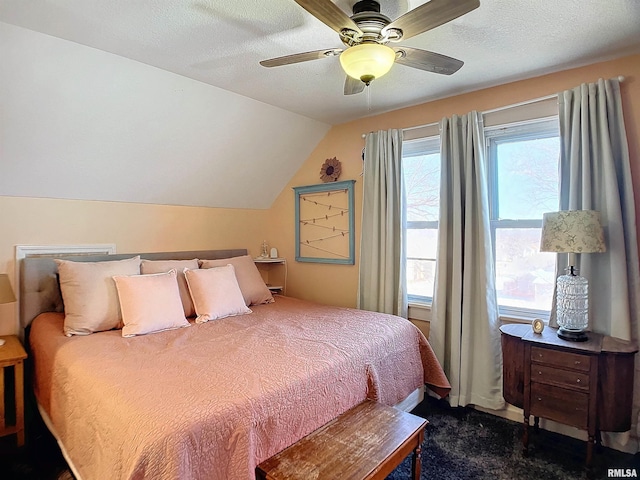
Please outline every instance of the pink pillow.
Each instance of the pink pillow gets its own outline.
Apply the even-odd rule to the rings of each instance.
[[[230,264],[234,266],[237,280],[245,302],[246,306],[274,302],[273,296],[265,283],[252,258],[248,255],[245,256],[233,257],[225,259],[211,260],[201,260],[200,265],[202,269],[206,269]]]
[[[122,337],[128,337],[167,330],[191,326],[185,318],[179,291],[176,270],[171,270],[167,273],[113,277],[118,292],[124,325],[122,332]]]
[[[64,330],[65,335],[85,335],[100,331],[104,331],[121,327],[121,315],[117,290],[112,279],[113,275],[132,275],[140,273],[140,256],[128,259],[98,262],[80,262],[55,259],[58,269],[60,286],[65,309]]]
[[[195,311],[183,272],[184,268],[191,269],[199,269],[198,259],[192,260],[160,260],[156,261],[148,260],[142,260],[140,268],[142,274],[166,273],[172,269],[175,269],[177,273],[177,280],[185,317],[191,317],[195,315]]]
[[[201,323],[230,316],[252,313],[245,303],[237,281],[233,265],[228,265],[220,267],[196,270],[185,270],[185,275],[197,314],[196,322]]]

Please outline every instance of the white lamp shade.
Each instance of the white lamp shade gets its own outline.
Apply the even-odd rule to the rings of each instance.
[[[601,225],[599,212],[591,210],[570,210],[543,214],[543,220],[540,250],[544,252],[573,253],[589,253],[606,252],[603,229]]]
[[[16,300],[15,296],[13,291],[7,274],[0,274],[0,304],[15,302]]]
[[[347,75],[367,83],[375,78],[379,78],[388,72],[395,61],[396,55],[395,51],[389,47],[385,45],[373,43],[365,43],[353,46],[342,52],[339,58],[342,66]]]

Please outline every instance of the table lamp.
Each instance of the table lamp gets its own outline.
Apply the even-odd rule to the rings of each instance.
[[[7,274],[0,274],[0,304],[11,303],[16,301],[9,279]]]
[[[0,274],[0,304],[11,303],[16,301],[16,299],[13,291],[7,274]],[[5,341],[4,339],[0,339],[0,346],[4,345]]]
[[[578,270],[575,266],[575,253],[593,253],[606,251],[604,239],[604,233],[601,225],[599,212],[591,210],[570,210],[564,211],[545,213],[543,219],[540,251],[546,252],[569,253],[569,265],[566,269],[566,274],[557,277],[556,296],[556,316],[559,329],[557,335],[564,340],[575,341],[584,341],[589,340],[585,332],[588,327],[588,280],[578,274]]]

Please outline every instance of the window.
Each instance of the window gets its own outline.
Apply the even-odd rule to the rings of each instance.
[[[501,314],[535,315],[550,311],[555,277],[555,254],[539,252],[539,247],[543,213],[559,210],[559,170],[558,165],[560,149],[557,117],[518,125],[485,129],[490,198],[491,231],[494,249],[496,284],[497,293]]]
[[[440,174],[440,136],[432,136],[403,142],[403,173],[406,191],[407,227],[407,263],[406,267],[407,283],[407,290],[410,302],[431,302],[434,288],[439,208]]]
[[[539,246],[543,213],[559,209],[559,137],[557,117],[526,122],[485,128],[491,232],[494,251],[497,295],[501,315],[544,316],[551,308],[555,274],[555,254],[539,252]],[[403,170],[407,201],[407,290],[410,303],[431,303],[435,276],[440,187],[440,136],[433,136],[403,142]]]

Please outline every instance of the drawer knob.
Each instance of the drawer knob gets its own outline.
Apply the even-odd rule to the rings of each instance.
[[[540,371],[537,372],[539,373],[537,374],[542,375],[542,372]]]
[[[541,397],[537,397],[538,402],[539,401],[542,401],[542,398]]]
[[[577,382],[578,383],[582,382],[581,381],[578,377]]]
[[[581,361],[577,360],[576,362],[575,360],[575,365],[580,365],[581,363]]]

